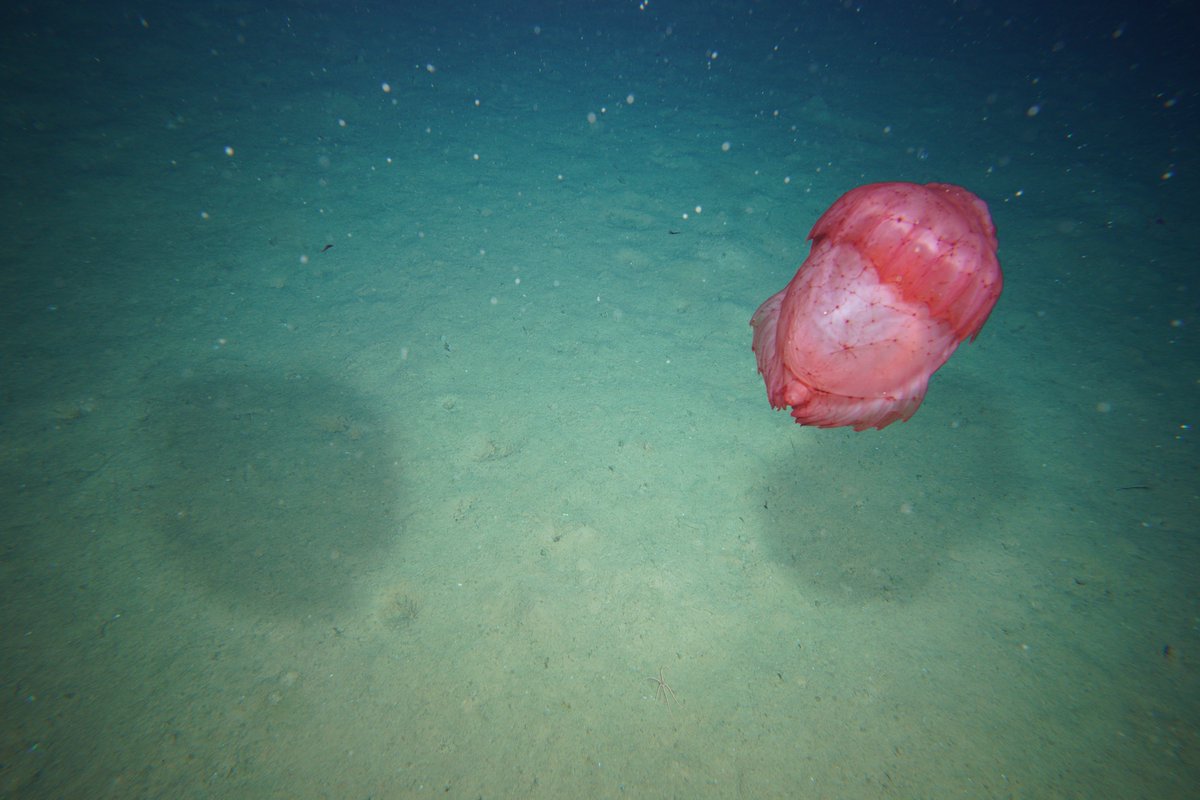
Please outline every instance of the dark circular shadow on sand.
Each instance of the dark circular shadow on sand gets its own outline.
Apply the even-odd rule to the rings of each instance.
[[[171,395],[154,404],[143,426],[156,462],[153,509],[165,547],[181,572],[202,582],[234,604],[251,603],[270,613],[307,613],[340,605],[356,578],[396,535],[401,476],[392,440],[367,402],[348,386],[314,375],[297,376],[267,375],[230,367],[184,379]]]
[[[766,485],[757,513],[766,529],[768,547],[777,561],[786,564],[817,600],[852,605],[909,601],[917,597],[960,547],[971,547],[978,538],[995,536],[1003,526],[1004,507],[1021,497],[1020,464],[1009,444],[1016,423],[1000,406],[991,406],[987,426],[974,421],[971,413],[961,413],[962,427],[930,426],[929,416],[880,431],[791,431],[790,435],[809,438],[805,459],[793,453],[773,471],[777,478]]]

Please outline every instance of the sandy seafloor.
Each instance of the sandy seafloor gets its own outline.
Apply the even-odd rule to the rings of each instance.
[[[662,797],[1185,798],[1200,785],[1197,225],[1197,72],[1177,44],[1196,32],[1186,5],[1091,7],[1075,16],[959,4],[743,3],[385,4],[385,2],[46,4],[4,12],[0,424],[0,798],[147,798]],[[988,201],[999,231],[1006,289],[983,333],[939,371],[917,416],[880,432],[805,428],[769,408],[750,348],[749,316],[804,260],[810,225],[846,189],[880,180],[959,182]]]

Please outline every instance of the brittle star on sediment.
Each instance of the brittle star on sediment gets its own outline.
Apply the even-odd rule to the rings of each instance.
[[[666,703],[669,708],[673,708],[673,704],[677,704],[677,698],[673,689],[665,680],[663,674],[663,668],[661,666],[657,677],[650,676],[646,679],[657,683],[656,694],[656,700]]]

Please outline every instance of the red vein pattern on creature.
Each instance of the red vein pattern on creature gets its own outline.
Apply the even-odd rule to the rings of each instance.
[[[883,428],[898,420],[908,420],[922,403],[930,377],[944,364],[961,342],[978,334],[999,297],[1003,284],[994,225],[984,201],[960,186],[936,183],[924,185],[897,182],[863,185],[843,195],[818,220],[809,235],[812,250],[787,287],[764,302],[752,317],[753,347],[772,408],[791,407],[796,423],[821,427]]]

